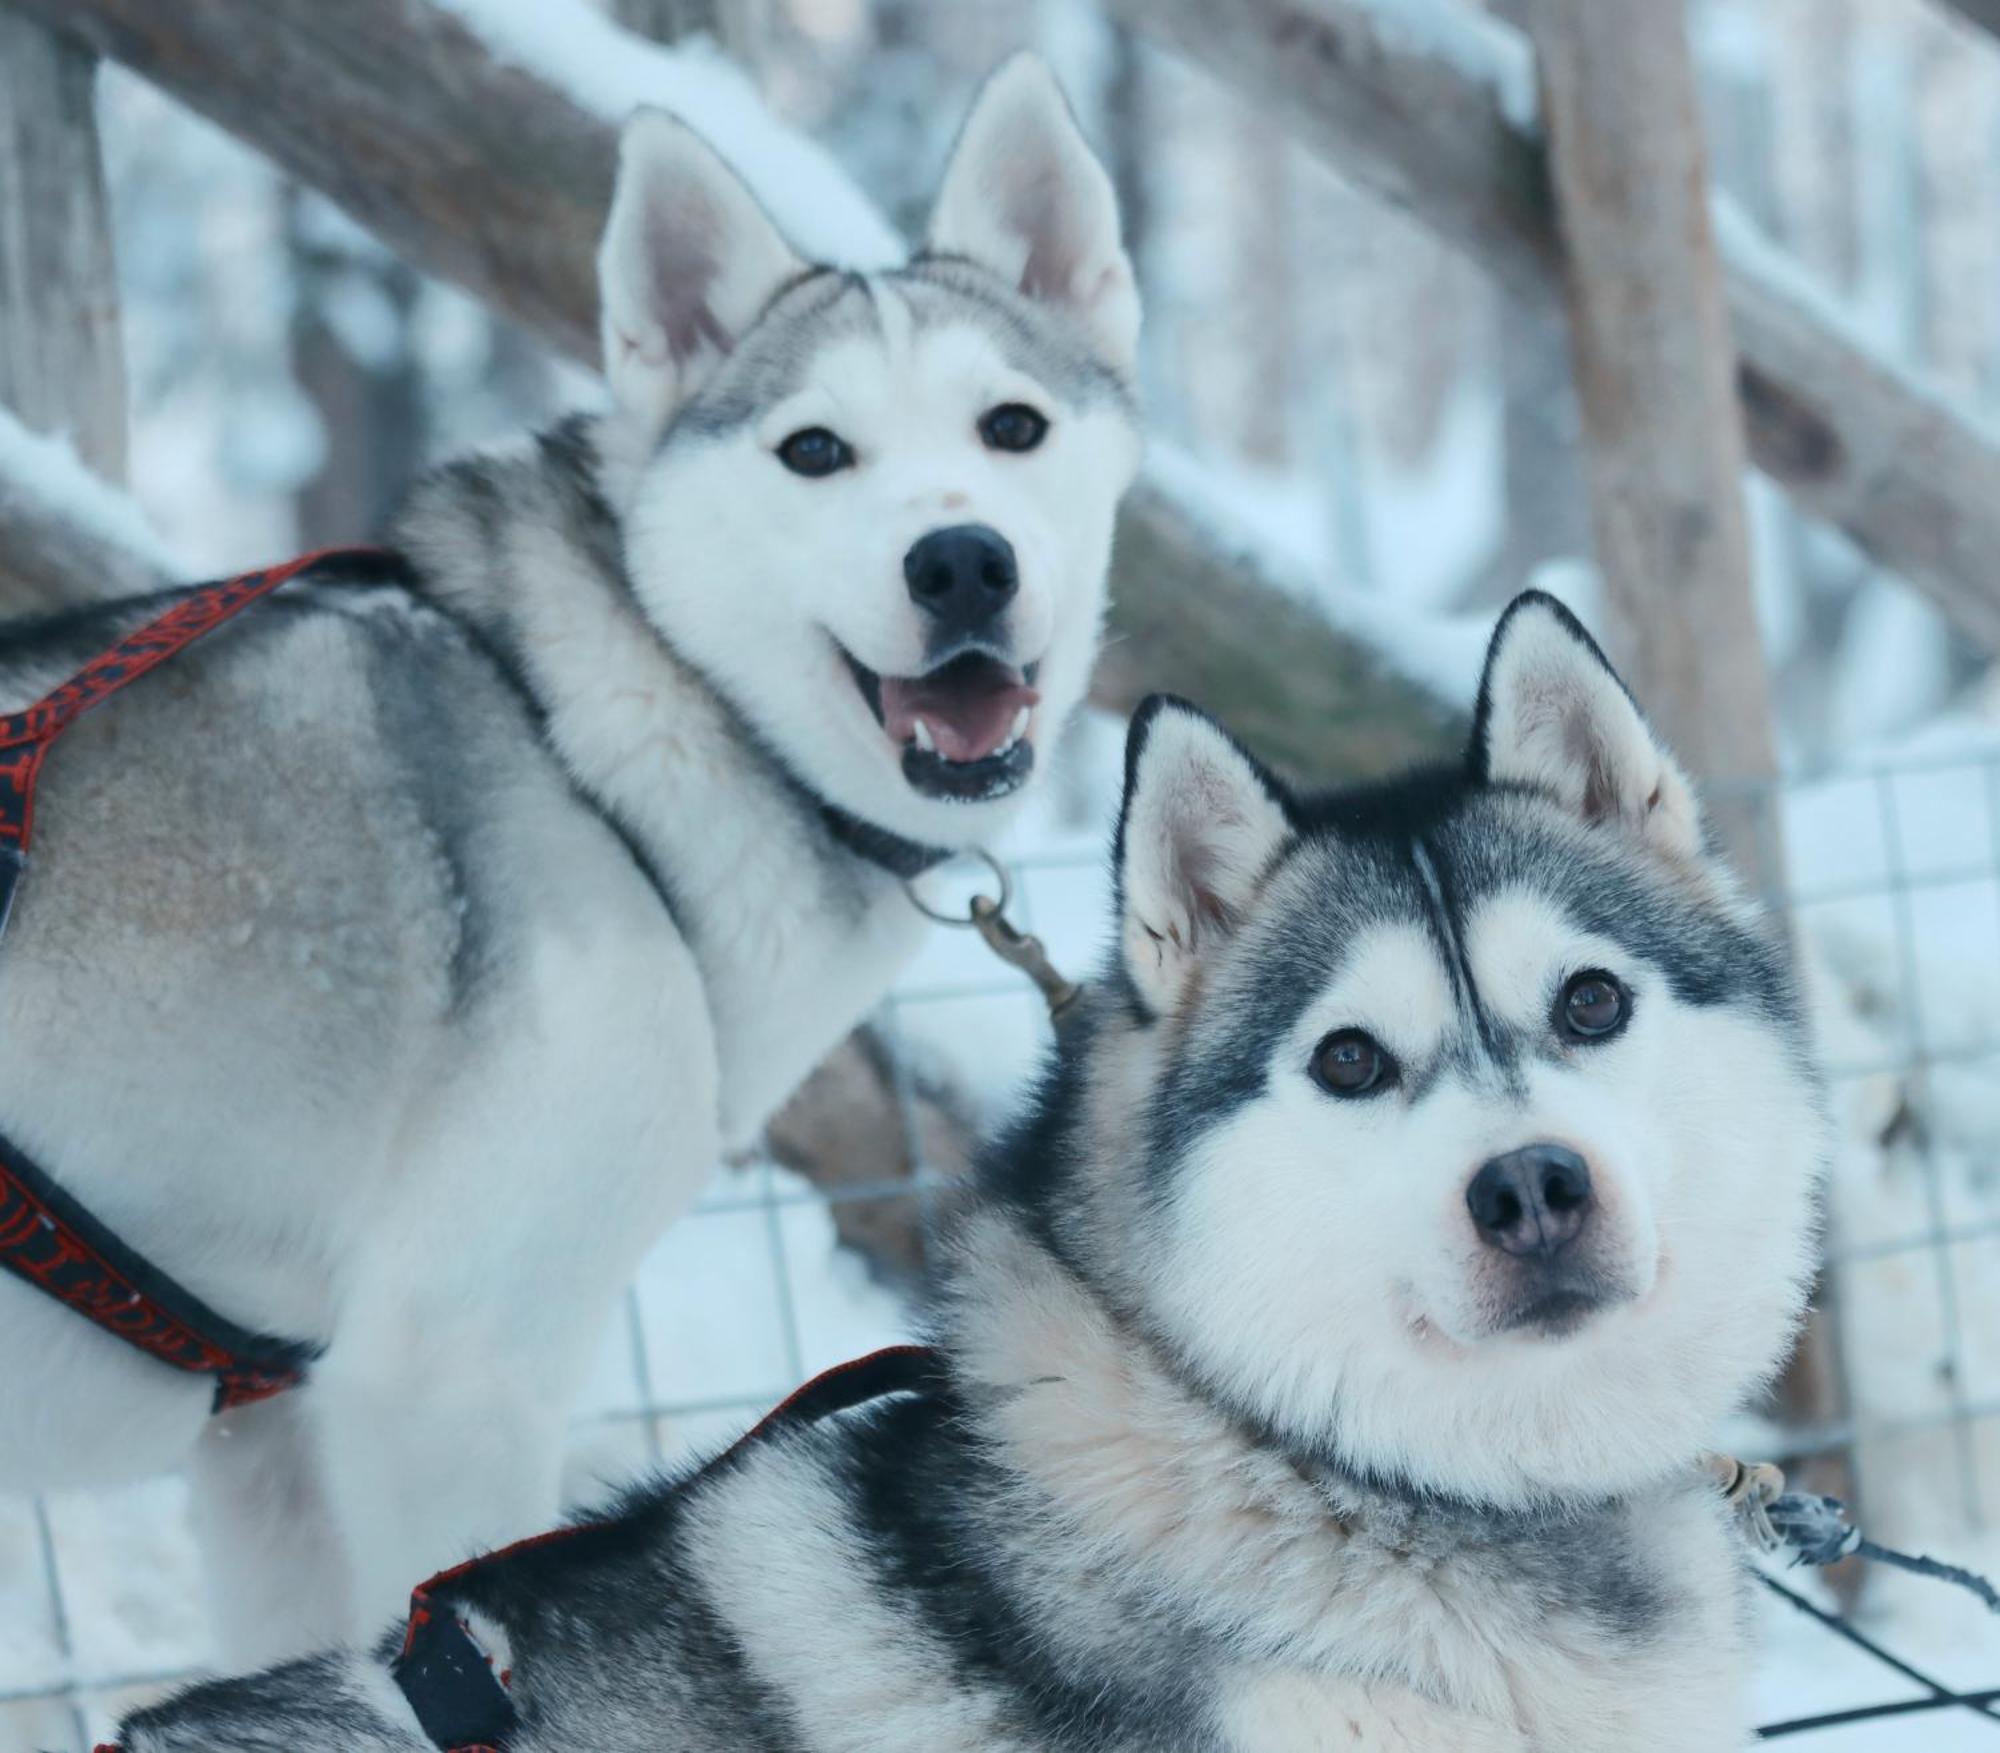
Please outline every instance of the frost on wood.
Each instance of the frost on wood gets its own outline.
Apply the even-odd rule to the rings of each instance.
[[[72,602],[150,591],[181,574],[173,555],[161,544],[131,500],[86,469],[68,441],[35,434],[0,409],[0,616],[61,606]]]
[[[1209,0],[1104,0],[1120,19],[1175,46],[1290,128],[1349,182],[1411,213],[1530,298],[1559,297],[1560,246],[1540,129],[1511,115],[1500,42],[1520,38],[1497,21],[1440,34],[1410,25],[1445,2],[1430,0],[1414,11],[1386,0],[1237,0],[1224,30]],[[1842,529],[1872,558],[1922,591],[1954,624],[1989,651],[2000,650],[2000,609],[1989,558],[2000,549],[2000,446],[1890,361],[1774,282],[1767,259],[1742,256],[1723,239],[1728,301],[1742,368],[1740,384],[1753,459],[1805,509]]]
[[[210,0],[200,8],[159,8],[147,0],[15,0],[121,58],[333,199],[417,267],[459,283],[573,358],[595,362],[597,335],[593,258],[614,162],[614,125],[540,74],[510,61],[547,49],[574,78],[596,81],[593,103],[614,106],[636,94],[613,86],[605,62],[667,56],[667,65],[700,66],[620,32],[578,4],[451,0],[454,11],[420,0],[347,0],[334,12],[257,0]],[[1275,732],[1287,722],[1269,706],[1288,693],[1347,704],[1325,722],[1303,717],[1286,728],[1287,747],[1262,751],[1323,777],[1388,763],[1434,733],[1440,710],[1429,694],[1322,616],[1276,592],[1156,492],[1136,495],[1123,521],[1102,702],[1130,706],[1147,683],[1193,692],[1209,682],[1217,710],[1259,706]],[[743,138],[724,141],[755,180],[820,156],[748,98],[732,122]],[[834,249],[894,235],[852,185],[817,220]],[[782,217],[800,191],[763,190]],[[1342,695],[1341,676],[1380,685],[1377,692]],[[1279,682],[1260,687],[1252,656]],[[543,31],[579,46],[544,45]],[[1367,718],[1361,708],[1394,705]]]
[[[1378,42],[1409,56],[1443,61],[1465,80],[1489,92],[1509,126],[1530,132],[1540,126],[1540,111],[1535,60],[1527,41],[1480,10],[1469,0],[1356,0],[1356,10],[1371,17]]]
[[[669,48],[648,42],[573,0],[438,0],[462,19],[498,57],[559,87],[580,106],[615,124],[643,104],[669,109],[705,137],[743,176],[796,247],[813,259],[851,267],[883,266],[900,259],[904,249],[895,232],[819,146],[774,121],[743,71],[708,42],[695,41]]]

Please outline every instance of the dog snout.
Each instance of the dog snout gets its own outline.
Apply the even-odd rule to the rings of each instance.
[[[921,537],[905,554],[904,569],[910,599],[932,620],[933,637],[972,633],[983,629],[1014,600],[1020,584],[1014,548],[998,531],[979,523],[936,529]]]
[[[1577,1152],[1561,1145],[1539,1142],[1493,1158],[1482,1166],[1467,1188],[1466,1201],[1479,1234],[1486,1243],[1518,1258],[1553,1256],[1576,1240],[1588,1222],[1595,1205],[1590,1168]]]

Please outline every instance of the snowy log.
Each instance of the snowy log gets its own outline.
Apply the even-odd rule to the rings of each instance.
[[[93,470],[111,479],[122,479],[125,468],[127,397],[106,189],[94,112],[96,55],[48,25],[0,6],[0,401],[34,430],[65,435]]]
[[[85,468],[67,441],[31,432],[0,410],[0,616],[55,610],[88,600],[151,591],[178,574],[173,557],[160,546],[129,499]]]
[[[1267,557],[1219,532],[1158,482],[1144,479],[1128,501],[1113,578],[1114,601],[1107,641],[1093,684],[1093,700],[1110,709],[1129,712],[1148,692],[1168,690],[1214,708],[1253,749],[1282,770],[1316,780],[1376,776],[1456,748],[1463,733],[1454,711],[1470,709],[1469,697],[1450,708],[1398,672],[1373,641],[1334,629]]]
[[[1560,254],[1530,51],[1517,31],[1457,0],[1237,0],[1223,29],[1211,0],[1104,0],[1110,12],[1239,87],[1263,114],[1280,116],[1343,177],[1408,211],[1527,295],[1553,300],[1559,293]],[[1739,383],[1752,459],[1808,512],[1839,526],[1879,563],[1910,581],[1983,650],[2000,653],[2000,599],[1990,559],[2000,548],[2000,438],[1874,352],[1783,256],[1732,224],[1722,238],[1729,308],[1740,362]],[[1965,10],[1995,10],[2000,0],[1961,0]]]
[[[614,166],[615,116],[647,92],[682,109],[733,160],[809,252],[842,260],[881,260],[894,251],[892,234],[824,156],[758,111],[746,82],[716,59],[657,49],[581,7],[549,8],[549,32],[509,39],[498,26],[523,14],[421,0],[209,0],[199,7],[160,7],[147,0],[18,0],[28,11],[69,27],[328,195],[417,267],[457,282],[578,360],[595,361],[594,248]],[[1122,533],[1103,704],[1125,708],[1153,687],[1186,693],[1245,727],[1254,746],[1284,765],[1320,778],[1379,771],[1416,749],[1436,750],[1445,716],[1431,695],[1356,640],[1270,585],[1256,566],[1156,493],[1139,495]],[[1326,705],[1321,722],[1271,709],[1304,700]]]

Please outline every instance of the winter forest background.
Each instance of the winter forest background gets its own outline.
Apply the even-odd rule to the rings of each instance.
[[[1148,309],[1142,371],[1157,443],[1152,478],[1323,613],[1380,668],[1463,707],[1491,614],[1530,579],[1598,616],[1564,335],[1420,224],[1343,181],[1259,105],[1074,0],[746,0],[718,9],[725,43],[776,114],[818,140],[905,234],[916,235],[952,133],[980,77],[1011,48],[1033,43],[1053,60],[1115,174]],[[2000,1569],[2000,692],[1990,653],[1955,631],[1925,597],[1755,478],[1749,487],[1759,616],[1773,669],[1789,879],[1843,1122],[1822,1361],[1737,1447],[1800,1456],[1861,1501],[1879,1534]],[[325,199],[132,75],[106,65],[99,86],[131,396],[130,493],[187,576],[213,576],[367,534],[422,465],[597,398],[595,381],[469,297],[406,266]],[[650,1262],[579,1417],[574,1493],[739,1429],[799,1375],[901,1332],[925,1191],[961,1163],[966,1134],[1002,1110],[1040,1046],[1033,997],[968,943],[942,934],[851,1062],[828,1073],[853,1135],[808,1178],[781,1125],[769,1161],[732,1166]],[[1691,0],[1689,11],[1723,231],[1785,250],[1831,318],[2000,442],[2000,43],[1929,0]],[[205,1647],[178,1483],[0,1503],[0,1753],[87,1745],[110,1711],[201,1663]],[[1031,924],[1072,969],[1094,957],[1117,724],[1100,716],[1071,737],[1064,783],[1013,846]],[[644,65],[593,53],[573,0],[446,0],[494,46],[603,107],[643,94]],[[1842,1589],[1868,1626],[1955,1685],[2000,1684],[2000,1630],[1958,1599],[1875,1577]],[[1768,1620],[1767,1716],[1801,1715],[1908,1690],[1776,1608]],[[1951,1712],[1798,1743],[1847,1750],[1985,1745],[1993,1725]],[[613,0],[619,23],[663,41],[719,15],[699,0]],[[1446,0],[1372,0],[1419,38]]]

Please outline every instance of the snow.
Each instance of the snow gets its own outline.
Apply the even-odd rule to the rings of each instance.
[[[1711,197],[1711,214],[1720,250],[1728,270],[1825,330],[1895,378],[1900,389],[1970,429],[1982,442],[2000,449],[2000,421],[1926,374],[1910,369],[1906,361],[1892,364],[1884,358],[1884,341],[1895,341],[1907,350],[1907,337],[1884,335],[1882,315],[1847,301],[1772,238],[1739,203],[1719,191]]]
[[[1248,556],[1265,581],[1321,608],[1334,624],[1376,650],[1385,665],[1468,712],[1475,694],[1491,625],[1490,616],[1449,617],[1414,606],[1402,595],[1357,592],[1321,582],[1322,502],[1305,495],[1255,494],[1208,461],[1169,443],[1156,441],[1150,447],[1144,474],[1226,552]]]
[[[179,575],[177,558],[158,538],[130,498],[95,474],[79,459],[69,439],[33,433],[4,408],[0,406],[0,491],[21,493],[61,519],[77,525],[110,546],[126,550],[165,575]]]
[[[1935,612],[1896,579],[1877,575],[1861,588],[1842,642],[1854,656],[1839,666],[1831,692],[1829,738],[1840,747],[1866,746],[1911,728],[1930,713],[1933,703],[1948,691],[1950,634]]]
[[[1370,15],[1378,40],[1388,47],[1445,63],[1467,80],[1492,93],[1506,122],[1523,133],[1540,131],[1539,83],[1533,52],[1526,36],[1461,0],[1349,0],[1352,8]]]
[[[583,108],[616,123],[644,104],[672,110],[713,145],[747,181],[796,248],[815,260],[851,267],[881,267],[901,261],[907,249],[893,229],[825,151],[772,117],[743,71],[705,40],[665,48],[624,30],[578,0],[439,0],[464,20],[498,57],[560,87]]]

